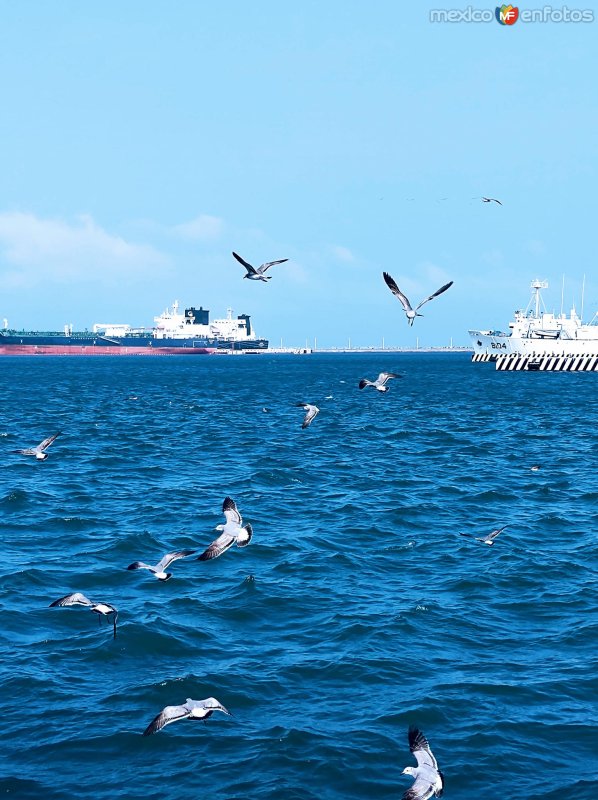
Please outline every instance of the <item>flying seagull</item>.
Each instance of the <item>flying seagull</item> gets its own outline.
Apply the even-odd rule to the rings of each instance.
[[[491,546],[493,545],[495,540],[498,536],[507,526],[506,525],[492,531],[485,537],[475,537],[475,541],[479,541]],[[460,532],[460,535],[467,536],[468,534]]]
[[[377,391],[384,392],[388,392],[389,387],[385,386],[389,379],[399,378],[403,376],[393,373],[382,372],[374,382],[367,379],[361,379],[359,383],[359,388],[362,389],[368,386],[373,386]]]
[[[107,618],[112,615],[114,638],[116,637],[116,625],[118,616],[118,612],[116,608],[109,604],[100,602],[95,604],[80,592],[75,592],[59,599],[51,603],[49,607],[60,607],[78,605],[86,606],[92,611],[98,614],[99,623],[101,624],[101,617],[103,616]]]
[[[184,704],[177,706],[166,706],[152,721],[143,732],[143,736],[147,736],[159,731],[168,724],[182,719],[205,720],[211,716],[214,711],[220,711],[228,715],[233,716],[216,698],[212,697],[197,701],[187,698]]]
[[[288,259],[276,260],[277,261],[266,262],[257,268],[253,267],[234,251],[232,254],[238,262],[242,264],[246,268],[247,272],[243,277],[252,280],[260,280],[265,282],[271,279],[271,276],[266,276],[265,273],[271,266],[289,261]]]
[[[138,561],[134,562],[127,567],[127,570],[146,569],[153,573],[157,579],[164,581],[168,580],[173,574],[169,572],[165,572],[166,568],[174,561],[194,554],[196,550],[187,549],[166,554],[154,567],[143,562]]]
[[[498,204],[502,205],[501,201],[495,198],[482,197],[480,198],[483,202],[487,203],[494,202]]]
[[[303,403],[296,403],[296,407],[301,407],[305,409],[306,413],[301,427],[304,429],[308,427],[319,412],[319,408],[313,404]]]
[[[221,531],[221,535],[196,559],[204,561],[218,557],[236,543],[238,547],[245,547],[250,543],[253,531],[250,522],[242,528],[242,518],[235,503],[230,497],[226,497],[223,503],[223,513],[226,519],[226,524],[221,524],[216,526],[216,530]]]
[[[423,733],[416,726],[410,726],[408,735],[410,750],[417,761],[417,767],[406,767],[401,774],[411,775],[415,780],[411,787],[404,792],[401,800],[427,800],[434,795],[439,798],[443,795],[444,781],[444,775],[438,768],[437,762]]]
[[[398,298],[402,305],[407,317],[409,325],[413,325],[413,322],[416,316],[424,316],[417,313],[419,308],[429,301],[446,291],[453,284],[453,280],[443,286],[438,290],[420,302],[414,311],[409,300],[399,288],[393,278],[387,273],[383,271],[383,277],[387,285],[393,294]]]
[[[45,460],[49,455],[45,452],[50,445],[51,445],[60,434],[60,430],[59,432],[43,440],[40,444],[33,448],[19,449],[12,451],[15,453],[25,455],[32,455],[38,460]]]

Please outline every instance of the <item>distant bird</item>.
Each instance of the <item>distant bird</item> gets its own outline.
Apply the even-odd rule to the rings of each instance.
[[[296,403],[296,406],[304,408],[306,412],[302,425],[302,430],[308,427],[319,412],[319,408],[313,404],[303,403]]]
[[[226,497],[224,501],[222,510],[226,519],[226,524],[216,526],[216,530],[221,531],[221,535],[196,559],[204,561],[218,557],[236,543],[238,547],[246,547],[251,541],[253,532],[251,524],[249,522],[242,528],[242,518],[235,503],[230,497]]]
[[[494,202],[498,204],[502,205],[502,203],[499,199],[484,197],[479,198],[484,202],[487,203]]]
[[[417,767],[406,767],[401,773],[412,776],[415,780],[411,787],[402,794],[402,800],[427,800],[434,795],[438,797],[442,797],[444,786],[444,775],[438,768],[437,762],[423,733],[416,726],[410,726],[408,735],[410,750],[417,761]]]
[[[443,286],[438,290],[419,303],[415,310],[413,310],[409,300],[399,288],[393,278],[387,273],[383,271],[383,277],[387,285],[393,294],[398,298],[402,305],[407,317],[409,325],[413,325],[413,322],[416,316],[424,316],[417,313],[418,309],[426,303],[446,291],[453,284],[453,280]]]
[[[216,711],[220,711],[228,715],[233,716],[216,698],[212,697],[197,701],[187,698],[185,704],[178,706],[167,706],[156,716],[143,732],[143,736],[147,736],[157,732],[170,723],[183,719],[202,720],[206,720]]]
[[[378,391],[383,392],[387,392],[389,388],[386,384],[388,380],[402,377],[401,375],[393,373],[382,372],[374,382],[367,379],[361,379],[359,383],[359,388],[362,389],[368,386],[372,386]]]
[[[98,603],[93,602],[80,592],[75,592],[59,599],[51,603],[49,607],[61,607],[77,605],[81,605],[87,607],[93,612],[99,614],[98,618],[100,625],[102,616],[107,618],[112,615],[114,638],[116,637],[116,627],[118,615],[117,609],[109,604],[100,602]]]
[[[165,572],[166,568],[174,561],[194,554],[196,550],[187,549],[166,554],[154,567],[143,562],[138,561],[134,562],[127,567],[127,570],[146,569],[153,573],[157,579],[164,581],[168,580],[173,574],[169,572]]]
[[[271,266],[289,261],[286,259],[278,260],[270,262],[266,262],[257,268],[254,267],[237,254],[234,251],[232,254],[238,262],[242,264],[246,268],[247,272],[243,277],[252,280],[260,280],[265,282],[271,279],[272,276],[265,276],[265,273]]]
[[[483,537],[475,537],[475,540],[486,544],[492,546],[495,540],[502,531],[509,526],[505,525],[498,529],[491,531],[487,536]],[[460,535],[465,536],[470,535],[460,531]]]
[[[539,465],[535,465],[530,468],[531,471],[538,471],[540,470],[540,466]]]
[[[14,450],[13,452],[18,454],[35,456],[36,460],[45,460],[49,455],[45,452],[61,433],[60,431],[55,434],[45,439],[38,445],[32,448]]]

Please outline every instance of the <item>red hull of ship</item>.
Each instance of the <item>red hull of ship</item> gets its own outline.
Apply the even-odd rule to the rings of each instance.
[[[15,345],[5,346],[0,346],[0,355],[78,355],[94,356],[109,355],[121,356],[126,355],[145,355],[149,356],[170,355],[203,355],[215,352],[215,348],[136,347],[118,346],[113,347],[107,346],[96,347],[90,346]]]

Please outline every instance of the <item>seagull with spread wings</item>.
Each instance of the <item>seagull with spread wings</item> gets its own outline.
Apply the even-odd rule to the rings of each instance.
[[[187,698],[185,703],[179,706],[166,706],[152,721],[143,732],[143,736],[147,736],[157,732],[167,725],[179,720],[185,719],[200,720],[206,720],[216,711],[220,711],[225,714],[233,716],[214,696],[203,700],[197,701]]]
[[[393,373],[382,372],[374,382],[364,378],[359,381],[359,388],[362,389],[368,386],[371,386],[382,393],[387,392],[389,388],[386,384],[389,380],[402,377],[401,375]]]
[[[221,524],[216,526],[216,530],[221,531],[221,535],[196,559],[204,561],[213,559],[221,555],[236,543],[237,547],[244,547],[248,545],[252,539],[253,531],[252,527],[250,523],[242,526],[243,521],[235,503],[229,496],[224,499],[222,511],[226,519],[226,524]]]
[[[116,637],[116,626],[118,615],[117,609],[113,606],[107,603],[100,602],[96,603],[90,600],[83,594],[79,592],[75,592],[59,599],[51,603],[49,607],[61,607],[79,605],[87,607],[93,612],[98,614],[98,620],[101,625],[101,618],[104,617],[108,618],[112,615],[114,638]]]
[[[392,277],[387,273],[383,271],[383,277],[387,285],[391,291],[400,301],[406,314],[409,325],[413,325],[414,320],[416,316],[423,316],[417,312],[424,304],[443,293],[453,285],[453,280],[444,285],[438,290],[420,302],[414,310],[411,305],[410,301],[400,289]]]
[[[491,546],[494,544],[496,539],[501,532],[508,526],[506,525],[498,529],[492,530],[487,536],[481,537],[475,537],[475,540]],[[460,535],[465,536],[470,535],[460,531]]]
[[[60,431],[55,434],[43,440],[40,444],[33,448],[19,449],[12,451],[15,453],[25,455],[32,455],[38,460],[45,460],[49,455],[45,452],[56,439],[60,435]]]
[[[252,280],[259,280],[265,282],[271,279],[272,276],[266,276],[265,274],[268,269],[273,266],[288,261],[288,259],[277,260],[265,263],[256,268],[251,265],[235,252],[231,253],[235,259],[244,266],[247,272],[243,277]]]
[[[438,797],[442,797],[444,786],[444,776],[438,768],[437,762],[423,733],[416,726],[410,726],[408,735],[410,750],[417,762],[417,767],[406,767],[401,774],[411,775],[415,780],[411,787],[404,792],[401,800],[427,800],[434,795]]]
[[[143,562],[138,561],[134,562],[127,567],[127,570],[146,569],[153,573],[157,579],[164,581],[168,580],[173,574],[165,571],[170,564],[176,560],[181,559],[194,554],[197,550],[185,549],[184,550],[168,553],[154,566],[149,565]]]
[[[501,201],[495,198],[482,197],[480,198],[483,202],[487,203],[494,202],[500,205],[502,205]]]

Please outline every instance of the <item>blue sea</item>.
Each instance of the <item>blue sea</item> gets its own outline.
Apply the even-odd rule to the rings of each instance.
[[[595,799],[598,793],[597,662],[598,374],[496,372],[492,365],[472,365],[469,353],[143,357],[0,358],[0,522],[2,537],[0,593],[0,795],[27,800],[191,800],[195,798],[319,800],[396,799],[413,783],[402,768],[416,765],[406,738],[410,723],[423,730],[445,776],[446,800]],[[172,549],[204,549],[217,535],[224,497],[231,496],[253,531],[252,543],[204,563],[192,557],[174,562],[170,581],[160,583],[146,570],[126,571],[135,559],[153,563]],[[207,722],[182,720],[147,738],[140,735],[161,708],[213,695],[235,715],[214,714]],[[49,608],[49,603],[75,590],[119,608],[118,632],[84,607]],[[357,389],[360,377],[375,378],[382,369],[400,373],[387,394]],[[43,463],[10,451],[36,444],[61,430]],[[298,402],[316,403],[321,412],[305,431]],[[472,538],[508,525],[491,548]]]

